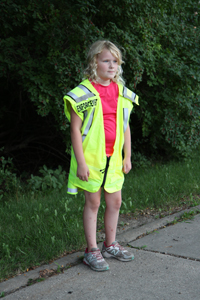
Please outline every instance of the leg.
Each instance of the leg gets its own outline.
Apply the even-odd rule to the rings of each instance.
[[[98,271],[105,271],[109,269],[109,266],[102,256],[100,249],[97,248],[96,237],[97,214],[99,209],[101,193],[101,188],[98,192],[94,193],[90,193],[86,191],[85,192],[85,203],[83,215],[83,219],[85,234],[86,239],[88,247],[89,248],[85,250],[83,262],[87,265],[93,270]]]
[[[103,257],[107,258],[112,257],[113,257],[121,261],[130,261],[134,259],[134,255],[127,250],[121,246],[115,241],[116,237],[116,232],[118,220],[120,205],[121,207],[121,191],[120,191],[110,194],[105,191],[106,210],[105,213],[105,225],[106,239],[104,243],[103,242],[102,253]]]
[[[105,190],[104,192],[106,204],[106,207],[104,220],[106,237],[106,242],[107,246],[111,245],[115,240],[116,236],[116,232],[119,214],[119,210],[121,206],[121,190],[113,193],[107,193]]]
[[[97,216],[97,215],[100,203],[101,193],[101,188],[98,192],[94,193],[92,193],[85,191],[85,203],[83,215],[83,221],[85,234],[86,240],[88,247],[88,251],[91,251],[92,248],[97,248],[96,237]]]

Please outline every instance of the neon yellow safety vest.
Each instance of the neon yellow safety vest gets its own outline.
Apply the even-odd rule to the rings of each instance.
[[[99,94],[90,82],[89,80],[85,80],[75,88],[64,96],[64,101],[65,113],[69,121],[71,120],[70,112],[72,107],[75,112],[82,120],[82,126],[81,130],[83,151],[86,163],[89,169],[90,174],[87,182],[81,180],[76,176],[77,172],[77,162],[72,147],[71,154],[71,158],[70,171],[68,181],[68,193],[73,194],[77,194],[79,190],[85,190],[93,193],[98,191],[102,184],[107,160],[105,148],[105,137],[102,106]],[[122,170],[122,150],[124,143],[124,133],[128,125],[130,114],[133,106],[133,102],[139,105],[137,95],[121,84],[118,84],[119,90],[119,94],[117,108],[117,115],[116,138],[114,146],[114,151],[109,163],[104,189],[109,193],[121,190],[124,180],[124,176]]]

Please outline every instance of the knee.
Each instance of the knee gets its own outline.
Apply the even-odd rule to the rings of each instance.
[[[111,202],[113,203],[107,203],[108,210],[109,209],[113,211],[119,211],[121,206],[121,198],[119,199],[114,199],[116,200]]]
[[[120,199],[116,199],[116,202],[115,200],[114,206],[116,210],[120,210],[121,204],[121,197]]]
[[[100,205],[101,194],[101,190],[97,191],[99,192],[93,193],[92,193],[85,191],[85,208],[90,210],[94,212],[95,213],[97,213]]]
[[[91,210],[94,212],[97,212],[99,208],[100,204],[100,201],[98,200],[94,200],[92,201],[86,201],[85,206],[86,206]]]
[[[95,211],[98,211],[100,205],[100,201],[95,201],[91,203],[91,209]]]

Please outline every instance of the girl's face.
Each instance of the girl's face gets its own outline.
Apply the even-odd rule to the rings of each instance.
[[[97,77],[98,75],[97,81],[101,84],[106,86],[110,84],[112,78],[113,79],[115,77],[118,67],[118,61],[116,57],[114,57],[108,49],[103,49],[101,53],[97,55]]]

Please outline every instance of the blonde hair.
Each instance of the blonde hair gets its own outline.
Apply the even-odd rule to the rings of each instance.
[[[122,77],[123,70],[122,69],[121,64],[124,63],[122,59],[122,54],[120,50],[111,42],[107,40],[99,40],[92,44],[89,50],[87,57],[87,66],[85,70],[84,71],[85,78],[87,78],[94,82],[97,82],[97,78],[98,78],[96,70],[97,70],[97,55],[99,54],[105,49],[109,50],[113,56],[117,58],[118,64],[118,69],[115,76],[112,80],[117,83],[119,83],[118,82],[123,84],[125,83]]]

